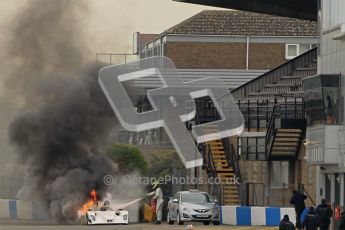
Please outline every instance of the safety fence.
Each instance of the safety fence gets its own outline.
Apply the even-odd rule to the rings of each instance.
[[[295,210],[292,208],[267,207],[258,207],[236,206],[222,206],[222,213],[221,218],[222,224],[226,225],[247,226],[278,226],[280,222],[284,215],[288,215],[292,223],[296,222],[295,214]]]
[[[31,220],[47,220],[48,218],[47,214],[39,203],[30,201],[16,200],[10,200],[0,199],[0,219],[10,219]]]
[[[230,206],[221,206],[221,218],[222,224],[226,225],[249,226],[278,226],[280,221],[285,214],[289,215],[291,222],[295,223],[295,212],[293,208],[265,207]],[[30,201],[14,200],[8,200],[0,199],[0,219],[34,220],[41,221],[49,220],[48,214],[42,207],[39,203]],[[130,222],[139,222],[139,217],[134,214],[139,212],[138,207],[133,207],[128,210],[131,214]]]

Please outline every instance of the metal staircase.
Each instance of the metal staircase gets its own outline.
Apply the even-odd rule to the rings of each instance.
[[[204,147],[203,146],[204,162],[204,168],[206,168],[210,183],[210,187],[212,188],[213,192],[218,198],[222,205],[237,205],[241,203],[240,194],[240,188],[236,181],[241,181],[241,177],[236,155],[233,147],[227,138],[205,142]],[[219,119],[219,114],[207,97],[203,102],[197,101],[197,106],[198,110],[195,122],[199,124],[207,123]],[[217,133],[217,127],[209,125],[202,131],[205,133]]]
[[[295,158],[297,156],[305,131],[306,126],[303,101],[304,95],[302,82],[302,78],[314,75],[316,74],[316,65],[317,49],[315,48],[279,66],[232,91],[233,96],[238,100],[238,104],[245,119],[245,132],[255,132],[259,135],[248,135],[244,137],[239,137],[239,150],[241,153],[241,158],[245,160],[282,160]]]
[[[304,116],[304,105],[303,98],[296,99],[295,97],[294,101],[288,101],[286,97],[284,101],[277,102],[274,106],[272,114],[268,128],[266,134],[265,141],[265,145],[266,159],[271,160],[281,160],[290,158],[296,158],[305,133],[306,123]]]
[[[208,157],[207,162],[209,174],[214,180],[214,183],[218,185],[218,195],[220,198],[222,205],[236,205],[240,204],[239,185],[235,183],[238,181],[240,177],[234,168],[230,159],[228,155],[233,153],[226,153],[226,149],[224,145],[224,140],[216,140],[207,142],[207,153]]]

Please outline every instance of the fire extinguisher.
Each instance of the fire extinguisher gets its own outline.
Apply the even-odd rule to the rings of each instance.
[[[338,221],[341,219],[341,211],[339,206],[338,205],[335,209],[335,220]]]
[[[151,208],[152,212],[156,212],[156,210],[157,200],[153,199],[151,199]]]

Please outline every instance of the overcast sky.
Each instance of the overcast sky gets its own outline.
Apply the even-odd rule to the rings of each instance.
[[[137,31],[144,33],[160,33],[174,25],[205,9],[217,9],[210,7],[181,3],[170,0],[84,0],[88,3],[90,10],[90,16],[87,29],[90,42],[90,46],[93,52],[128,52],[132,51],[132,34]],[[0,0],[0,43],[4,42],[5,31],[10,29],[11,21],[15,20],[16,15],[26,4],[30,4],[30,0]]]
[[[93,58],[96,52],[105,52],[109,53],[126,52],[132,52],[132,36],[134,32],[151,33],[160,33],[167,29],[205,9],[217,9],[209,7],[188,4],[175,2],[171,0],[70,0],[73,1],[86,1],[89,7],[89,17],[86,21],[82,23],[90,50],[90,58]],[[5,52],[5,47],[10,43],[9,36],[13,23],[18,15],[25,6],[34,0],[0,0],[0,59],[5,60],[9,59],[10,52]],[[14,156],[8,148],[7,133],[7,125],[13,116],[14,110],[9,107],[12,101],[2,94],[7,90],[2,86],[1,73],[0,75],[0,154],[6,154],[7,160]],[[45,0],[48,2],[54,0]]]

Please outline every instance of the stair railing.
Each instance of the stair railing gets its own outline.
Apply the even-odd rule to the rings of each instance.
[[[207,144],[206,151],[205,153],[207,154],[207,170],[209,177],[209,178],[213,178],[213,182],[210,185],[212,189],[212,191],[216,196],[218,199],[220,203],[220,205],[223,205],[224,203],[223,196],[224,190],[223,192],[223,187],[218,182],[218,177],[215,165],[213,160],[213,156],[211,148],[209,144]]]
[[[280,105],[279,104],[275,104],[273,108],[272,113],[267,130],[265,140],[265,145],[266,159],[268,159],[269,155],[270,155],[273,144],[274,138],[276,134],[276,123],[275,121],[277,117],[278,114],[279,116],[278,110]]]
[[[307,66],[314,61],[317,57],[317,47],[310,50],[272,69],[258,77],[240,86],[232,91],[232,96],[236,99],[241,99],[245,98],[252,92],[256,92],[264,87],[267,83],[271,84],[280,80],[282,76],[290,75],[298,68]]]
[[[238,156],[237,158],[235,150],[233,146],[230,142],[228,138],[223,138],[222,140],[224,148],[225,155],[226,155],[227,162],[233,169],[235,174],[239,179],[241,183],[242,180],[241,173],[238,161]]]
[[[231,166],[233,170],[235,175],[238,179],[239,180],[233,180],[233,182],[237,181],[240,183],[238,184],[233,184],[237,186],[238,194],[239,194],[240,204],[245,204],[245,197],[244,195],[246,191],[245,190],[245,184],[244,184],[242,179],[241,172],[238,160],[239,160],[239,158],[236,154],[234,147],[230,142],[228,138],[223,138],[222,140],[227,161],[229,166]]]
[[[266,160],[270,156],[274,140],[277,130],[277,128],[281,128],[276,126],[276,119],[278,118],[291,119],[304,119],[305,117],[304,102],[303,98],[296,98],[295,96],[294,101],[288,101],[286,96],[282,101],[281,99],[283,98],[277,99],[279,100],[275,99],[275,104],[273,108],[270,120],[267,129],[265,140],[265,144]],[[301,138],[303,138],[305,130],[303,128],[303,132],[300,138],[299,142],[298,149],[300,148],[301,140]],[[301,101],[296,100],[301,99]]]

